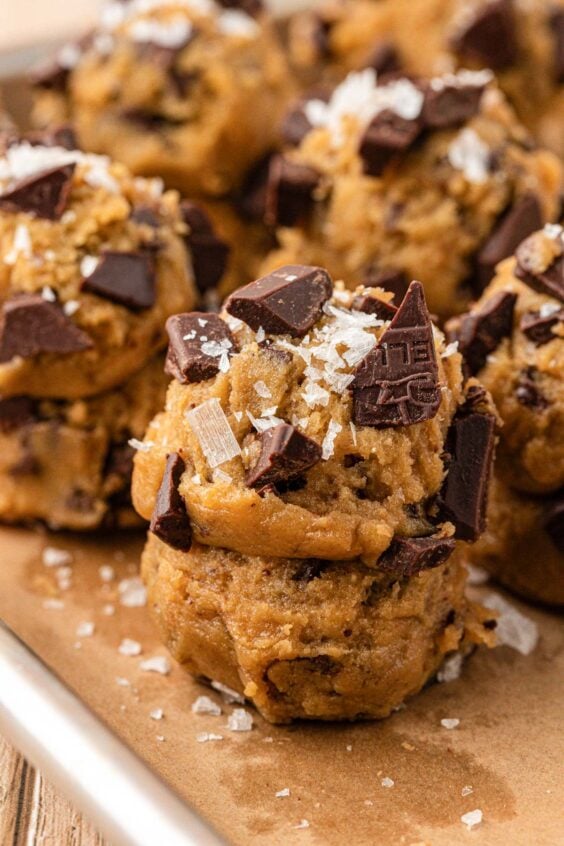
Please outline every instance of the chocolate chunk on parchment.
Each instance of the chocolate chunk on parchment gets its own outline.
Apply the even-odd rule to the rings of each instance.
[[[496,349],[504,338],[510,336],[512,331],[514,310],[517,299],[517,294],[506,291],[501,291],[492,295],[478,310],[467,314],[447,325],[447,333],[449,340],[458,340],[459,351],[463,356],[469,372],[472,376],[480,371],[485,364],[488,356]],[[450,325],[454,327],[453,331],[448,330]]]
[[[513,254],[524,239],[543,226],[543,213],[538,199],[533,193],[527,193],[515,201],[508,211],[503,214],[494,230],[482,247],[478,255],[477,282],[479,292],[483,291],[493,277],[496,265],[501,261]]]
[[[155,302],[155,269],[153,259],[145,252],[128,252],[104,251],[94,271],[82,281],[82,290],[91,293],[135,311],[151,308]]]
[[[359,294],[353,298],[351,306],[352,310],[359,311],[368,314],[373,314],[379,319],[384,321],[391,320],[397,312],[397,307],[389,303],[368,294]]]
[[[550,25],[554,41],[554,58],[555,80],[560,84],[564,83],[564,8],[555,8],[550,15]]]
[[[22,396],[17,396],[0,399],[0,432],[4,434],[9,433],[21,428],[27,424],[32,422],[36,419],[35,408],[35,402],[30,397]]]
[[[363,67],[367,68],[371,68],[376,71],[380,78],[388,74],[396,72],[401,69],[401,60],[397,49],[393,42],[388,40],[381,40],[375,44],[364,63]]]
[[[57,303],[47,301],[38,294],[22,294],[4,302],[0,318],[0,363],[11,361],[15,357],[30,358],[41,353],[73,353],[92,348],[93,344],[91,338],[74,324]]]
[[[484,66],[497,70],[503,69],[512,65],[518,57],[518,44],[513,0],[488,0],[475,10],[451,39],[452,49],[461,57],[483,63]]]
[[[408,578],[424,570],[439,566],[445,562],[453,552],[456,544],[454,538],[436,538],[432,537],[422,538],[396,537],[377,562],[378,568],[399,578]]]
[[[489,483],[494,454],[496,421],[493,415],[483,414],[461,410],[455,417],[448,432],[446,446],[448,469],[438,501],[441,519],[451,521],[455,527],[455,538],[467,541],[476,541],[485,528]]]
[[[353,394],[353,420],[356,424],[378,428],[389,426],[407,426],[433,418],[436,414],[440,405],[441,397],[432,326],[421,283],[412,282],[402,303],[389,326],[374,349],[358,365],[351,387]]]
[[[185,462],[178,453],[172,453],[167,459],[165,470],[158,493],[150,524],[150,531],[171,548],[186,552],[191,548],[192,540],[192,530],[185,503],[178,490],[181,478],[185,470]]]
[[[553,331],[560,323],[564,323],[564,308],[555,308],[544,313],[541,311],[528,312],[523,315],[520,322],[520,329],[535,345],[541,346],[553,340],[558,337]]]
[[[270,226],[293,226],[298,225],[305,221],[311,210],[314,203],[314,191],[319,185],[321,176],[314,168],[293,162],[281,155],[273,157],[270,163],[266,195],[265,221]]]
[[[194,312],[171,316],[167,321],[166,326],[170,341],[164,370],[183,384],[200,382],[212,378],[220,372],[221,363],[236,350],[234,340],[227,324],[217,314]]]
[[[547,508],[545,512],[543,524],[546,532],[558,550],[564,554],[564,491],[560,491]]]
[[[287,265],[260,279],[238,290],[229,297],[225,307],[229,313],[240,319],[256,331],[262,327],[267,334],[289,334],[294,337],[303,337],[320,317],[324,303],[331,298],[333,286],[330,276],[323,268],[298,265]]]
[[[25,212],[37,217],[55,221],[59,220],[66,208],[72,185],[73,174],[76,164],[68,164],[47,170],[18,182],[9,190],[0,196],[0,210],[5,210],[16,213]]]
[[[462,82],[450,82],[440,77],[431,81],[425,88],[425,96],[422,113],[423,122],[427,128],[437,129],[457,126],[467,121],[479,112],[481,100],[486,84],[466,84]]]
[[[385,109],[375,116],[365,131],[360,141],[359,154],[362,160],[364,173],[373,176],[380,176],[390,161],[408,149],[415,141],[421,132],[422,126],[418,119],[410,120],[404,118],[389,109]]]
[[[261,451],[259,459],[255,465],[249,472],[245,480],[247,486],[253,488],[261,488],[286,482],[308,470],[320,461],[322,456],[322,449],[316,442],[304,435],[288,423],[281,423],[260,434],[261,446]]]
[[[194,276],[197,287],[201,294],[216,287],[225,272],[230,252],[230,247],[225,241],[217,236],[210,218],[206,211],[193,202],[185,200],[181,204],[181,212],[184,223],[189,227],[189,231],[185,238],[186,243],[190,249]]]
[[[537,236],[528,237],[518,248],[516,252],[517,263],[514,274],[534,290],[552,297],[564,303],[564,236],[561,235],[558,242],[560,247],[559,254],[552,258],[547,267],[544,258],[539,252]]]
[[[545,410],[550,404],[538,386],[536,382],[538,371],[534,366],[530,366],[520,373],[515,392],[515,396],[520,404],[534,411],[539,413]]]

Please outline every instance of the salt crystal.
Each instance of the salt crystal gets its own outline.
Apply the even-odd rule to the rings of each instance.
[[[118,648],[118,652],[122,655],[130,657],[134,657],[140,655],[142,651],[142,647],[140,643],[136,641],[129,638],[124,638],[121,642]]]
[[[353,745],[348,745],[347,744],[346,749],[348,752],[352,752],[353,747],[351,746]]]
[[[310,827],[310,822],[306,819],[302,819],[298,824],[293,827],[298,830],[302,829],[306,829]]]
[[[446,729],[450,730],[454,729],[459,726],[460,720],[456,718],[445,718],[440,721],[442,726]]]
[[[322,456],[323,460],[327,460],[333,456],[334,452],[334,443],[337,436],[342,430],[342,426],[334,420],[331,420],[322,444]]]
[[[70,317],[74,315],[78,311],[80,307],[80,302],[76,300],[69,300],[63,304],[63,311],[65,315]]]
[[[240,694],[236,691],[225,685],[220,682],[211,680],[211,687],[223,695],[226,701],[231,704],[236,703],[243,704],[245,700],[243,695]]]
[[[191,23],[183,17],[177,16],[166,22],[142,18],[133,22],[129,29],[128,34],[135,43],[154,44],[163,48],[173,50],[178,49],[185,45],[189,40],[193,29]]]
[[[217,483],[221,482],[230,484],[233,480],[232,476],[226,473],[219,468],[215,468],[212,473],[213,482]]]
[[[123,677],[116,677],[116,683],[121,687],[129,687],[132,683],[127,679]]]
[[[113,616],[115,613],[115,606],[111,604],[107,604],[102,607],[102,613],[106,616]]]
[[[462,787],[461,793],[461,797],[465,797],[473,793],[473,787],[469,785]]]
[[[470,830],[476,826],[480,825],[483,819],[483,813],[479,808],[464,814],[460,817],[461,822]]]
[[[260,433],[267,431],[269,429],[273,428],[283,421],[281,419],[274,416],[267,417],[255,418],[250,411],[247,411],[247,416],[254,428]]]
[[[461,653],[454,653],[446,657],[441,668],[437,674],[437,680],[442,683],[445,683],[453,681],[459,678],[461,672],[463,661],[463,657]]]
[[[76,636],[84,638],[85,637],[90,637],[94,634],[95,630],[95,624],[89,621],[84,621],[79,623],[76,629]]]
[[[210,467],[214,468],[241,454],[240,448],[218,399],[213,398],[201,404],[194,409],[186,413],[187,420],[198,440]]]
[[[154,656],[144,660],[139,663],[140,670],[147,672],[154,672],[163,675],[168,675],[171,671],[172,667],[170,662],[166,656]]]
[[[240,422],[243,416],[243,412],[241,411],[236,411],[232,413],[234,417],[237,422]]]
[[[201,485],[202,483],[201,475],[197,473],[198,474],[194,474],[191,478],[191,482],[196,485]]]
[[[325,407],[328,405],[330,397],[329,392],[314,382],[308,381],[304,385],[305,389],[302,393],[302,397],[308,407],[313,408],[319,405]]]
[[[253,386],[256,392],[261,398],[268,399],[272,398],[272,394],[265,382],[261,380],[256,381]]]
[[[248,38],[253,38],[257,36],[259,32],[258,26],[255,20],[245,13],[241,11],[233,9],[229,9],[222,13],[218,20],[218,29],[224,35],[235,37]]]
[[[57,567],[68,564],[72,562],[72,554],[66,550],[53,547],[45,547],[42,553],[42,563],[47,567]]]
[[[545,303],[540,306],[539,312],[540,318],[547,318],[560,311],[561,307],[560,303]]]
[[[543,229],[543,233],[552,240],[557,240],[564,234],[564,230],[562,226],[558,224],[546,223]]]
[[[253,719],[251,714],[243,708],[236,708],[228,718],[227,727],[230,731],[244,732],[251,731],[253,726]]]
[[[384,777],[381,781],[381,786],[385,788],[391,788],[393,787],[395,783],[392,779],[388,777]]]
[[[474,130],[465,127],[452,142],[448,150],[448,158],[451,165],[456,169],[462,171],[467,180],[472,183],[479,184],[483,183],[488,179],[490,163],[490,151],[488,147],[481,139]]]
[[[136,576],[130,578],[126,578],[120,581],[118,586],[119,600],[121,605],[125,607],[142,607],[146,605],[147,597],[146,589],[140,577]]]
[[[80,269],[81,275],[85,278],[89,277],[96,269],[99,263],[99,258],[95,256],[89,255],[85,255],[82,259],[80,263]]]
[[[151,711],[149,715],[152,720],[158,721],[162,720],[164,716],[164,711],[160,708],[156,708]]]
[[[275,797],[278,798],[282,798],[290,796],[290,789],[288,788],[283,788],[275,793]]]
[[[136,438],[132,438],[128,440],[128,445],[137,451],[147,453],[155,446],[154,442],[150,441],[141,441]]]
[[[243,321],[233,316],[233,315],[228,314],[223,318],[229,327],[232,332],[236,332],[244,326]]]
[[[482,604],[488,608],[499,612],[496,629],[498,644],[510,646],[524,656],[532,653],[536,647],[539,635],[537,625],[530,619],[518,611],[512,604],[508,602],[499,594],[492,593],[482,600]]]
[[[81,57],[81,51],[78,45],[74,43],[70,43],[63,46],[58,52],[56,58],[57,64],[64,69],[69,70],[74,68],[78,63]]]
[[[54,290],[48,286],[44,286],[41,291],[41,295],[43,299],[49,302],[57,302],[57,296]]]
[[[20,255],[30,259],[32,254],[32,247],[31,240],[28,228],[23,224],[18,224],[15,230],[14,237],[11,250],[5,254],[3,260],[6,265],[14,265]]]
[[[102,581],[106,583],[112,581],[115,577],[115,572],[114,568],[110,565],[103,565],[98,568],[99,577]]]
[[[476,586],[486,583],[489,579],[489,573],[482,568],[475,565],[466,564],[468,573],[467,582],[469,585]]]
[[[350,424],[350,428],[352,440],[354,446],[357,446],[357,432],[355,424],[351,421]]]
[[[444,359],[448,358],[458,352],[458,348],[459,344],[458,341],[453,341],[446,346],[444,350],[441,354],[441,358]]]
[[[259,327],[259,328],[256,333],[256,339],[257,343],[261,343],[265,340],[266,336],[265,329],[264,331],[263,327]]]
[[[207,714],[215,716],[221,715],[222,711],[220,706],[208,696],[202,695],[197,698],[191,707],[192,712],[196,714]]]
[[[158,735],[157,734],[156,739],[159,742],[163,742],[165,741],[165,737],[162,735]]]
[[[42,602],[42,607],[47,610],[60,610],[64,609],[65,605],[63,601],[58,599],[47,599]]]
[[[197,733],[196,738],[197,742],[201,743],[205,742],[214,741],[219,741],[223,740],[223,736],[218,734],[208,732]]]

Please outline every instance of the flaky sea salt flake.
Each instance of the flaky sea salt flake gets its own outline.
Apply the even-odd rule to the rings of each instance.
[[[136,641],[129,638],[124,638],[121,642],[118,647],[118,651],[121,655],[131,657],[135,657],[141,654],[142,650],[142,647],[140,643]]]
[[[206,695],[200,695],[191,706],[191,711],[196,714],[203,714],[215,716],[220,716],[222,712],[221,707],[216,702]]]
[[[483,813],[479,808],[464,814],[460,817],[461,822],[466,826],[468,830],[472,830],[475,827],[481,824],[483,820]]]
[[[237,708],[228,716],[227,727],[230,731],[243,732],[251,731],[253,727],[253,719],[251,714],[243,708]]]
[[[131,608],[136,607],[145,607],[147,600],[147,593],[144,584],[139,576],[122,579],[119,583],[118,587],[119,601],[122,606]]]
[[[243,695],[220,682],[212,680],[211,683],[211,687],[222,695],[228,704],[235,704],[233,703],[243,704],[245,700]]]
[[[139,663],[139,669],[145,672],[153,672],[162,675],[169,675],[172,668],[169,659],[165,656],[154,656],[144,660]]]
[[[241,454],[240,448],[218,399],[212,398],[199,405],[194,409],[186,413],[187,420],[198,440],[210,467],[212,469],[228,461]]]
[[[510,646],[524,656],[532,653],[536,647],[539,635],[537,626],[535,622],[521,613],[510,603],[499,594],[491,593],[481,601],[488,608],[499,613],[496,630],[498,644]]]

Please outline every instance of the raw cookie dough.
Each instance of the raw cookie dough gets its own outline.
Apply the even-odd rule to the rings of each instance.
[[[517,492],[506,485],[494,474],[488,509],[488,524],[485,532],[476,544],[457,553],[464,560],[486,569],[507,587],[526,598],[552,605],[564,605],[564,489],[552,495],[537,497]]]
[[[398,311],[388,303],[390,296],[379,290],[333,291],[330,276],[319,267],[289,266],[238,291],[227,301],[224,315],[182,314],[168,321],[170,344],[166,367],[175,378],[168,391],[166,409],[147,430],[146,448],[136,454],[133,492],[135,506],[146,519],[152,518],[168,455],[178,453],[174,482],[186,507],[195,541],[249,555],[333,559],[362,559],[371,567],[398,537],[434,538],[438,543],[453,534],[473,540],[481,532],[495,424],[482,390],[474,385],[463,391],[460,357],[430,321],[420,283],[412,283]],[[467,447],[478,437],[477,453],[484,461],[473,463],[477,474],[466,478]]]
[[[315,12],[307,12],[296,16],[290,27],[290,54],[299,73],[306,83],[318,83],[320,77],[338,82],[348,71],[371,67],[384,74],[401,68],[410,73],[431,75],[463,67],[478,68],[492,67],[498,76],[500,86],[514,105],[521,119],[538,140],[562,156],[564,152],[562,128],[564,121],[564,0],[425,0],[325,0]]]
[[[564,487],[564,233],[559,225],[551,225],[529,237],[518,249],[516,255],[500,264],[496,277],[469,313],[448,323],[449,340],[459,340],[459,349],[466,358],[469,371],[477,377],[491,394],[503,422],[497,453],[496,472],[506,484],[524,493],[547,494]]]
[[[284,135],[298,144],[271,165],[267,216],[277,229],[280,247],[265,259],[263,271],[285,264],[300,262],[326,265],[334,277],[355,285],[363,281],[388,287],[390,274],[400,286],[415,277],[423,282],[430,310],[442,317],[461,312],[474,294],[487,284],[498,261],[510,254],[524,237],[558,215],[563,167],[552,153],[531,147],[530,139],[486,71],[449,75],[415,83],[401,76],[378,86],[371,69],[349,76],[332,94],[329,102],[314,98],[288,116]],[[518,241],[508,243],[500,236],[510,215],[519,217]]]
[[[164,326],[168,315],[194,306],[196,300],[190,257],[183,239],[190,231],[182,219],[176,192],[163,193],[160,181],[132,177],[126,167],[99,156],[21,141],[10,145],[0,160],[0,396],[18,395],[70,399],[96,394],[119,385],[152,358],[165,344]]]
[[[130,485],[134,448],[127,443],[130,438],[141,439],[148,423],[164,401],[168,380],[163,371],[163,358],[156,357],[119,389],[88,399],[71,401],[35,400],[28,397],[14,397],[0,400],[0,520],[7,522],[45,521],[53,529],[91,530],[100,527],[124,527],[140,524],[130,502]]]
[[[331,562],[246,558],[233,552],[195,545],[188,554],[175,551],[154,536],[150,536],[141,561],[152,613],[173,656],[193,674],[218,681],[244,694],[271,723],[286,723],[298,718],[331,720],[386,717],[434,676],[447,654],[467,650],[475,643],[492,643],[491,614],[467,602],[464,595],[465,570],[453,560],[407,579],[375,572],[357,561]]]
[[[294,89],[287,63],[268,16],[259,9],[254,17],[244,11],[245,3],[216,3],[211,0],[162,0],[148,4],[138,0],[127,2],[114,1],[103,7],[98,29],[81,43],[68,46],[55,58],[55,66],[39,77],[40,92],[34,114],[35,124],[42,126],[70,118],[75,125],[82,148],[108,154],[125,163],[136,173],[162,177],[166,183],[188,195],[224,195],[237,187],[248,168],[275,144],[278,122]]]

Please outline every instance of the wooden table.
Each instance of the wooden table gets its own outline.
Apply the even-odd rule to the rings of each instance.
[[[110,846],[81,815],[29,764],[0,736],[0,846]]]

